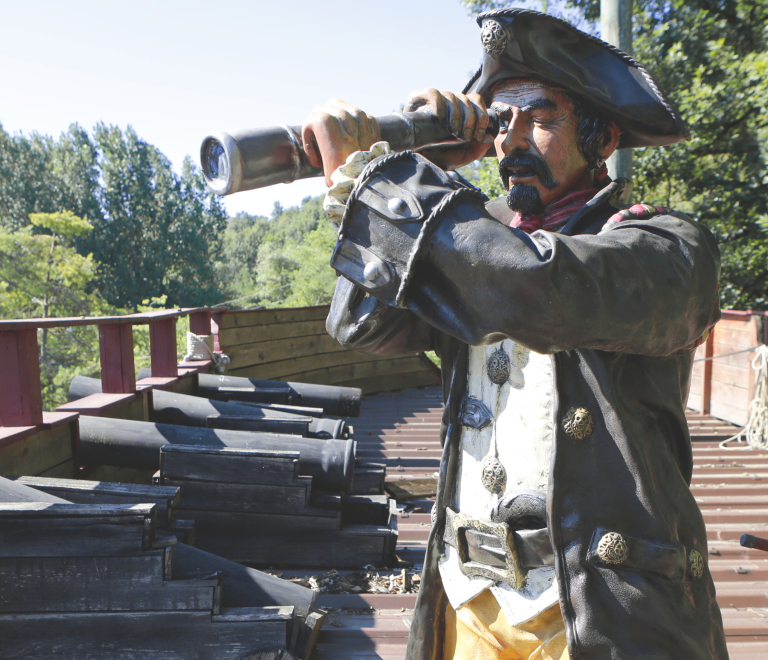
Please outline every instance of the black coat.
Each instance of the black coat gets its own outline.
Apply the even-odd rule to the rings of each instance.
[[[692,450],[684,412],[696,342],[718,319],[719,252],[710,232],[679,213],[660,214],[646,220],[621,222],[602,232],[605,220],[617,210],[599,198],[575,215],[559,233],[539,232],[529,236],[498,221],[475,195],[421,157],[408,153],[376,159],[363,173],[348,203],[332,263],[341,274],[327,323],[328,332],[345,346],[380,355],[436,349],[442,360],[445,407],[441,432],[444,442],[437,501],[437,519],[429,537],[424,573],[408,646],[408,660],[442,659],[443,617],[447,601],[436,564],[441,551],[445,501],[454,488],[461,430],[457,415],[467,380],[468,346],[494,343],[509,338],[537,352],[552,355],[556,384],[556,419],[548,497],[548,519],[571,660],[706,660],[727,658],[722,622],[707,561],[707,539],[702,515],[691,493]],[[621,565],[604,563],[595,548],[605,532],[619,532],[629,543],[629,558]],[[566,434],[561,420],[571,407],[586,407],[594,417],[594,433],[580,441]],[[700,578],[691,564],[694,549],[705,560]],[[362,272],[371,260],[378,268]]]

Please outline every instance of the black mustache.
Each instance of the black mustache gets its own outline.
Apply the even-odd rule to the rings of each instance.
[[[520,153],[516,154],[511,154],[503,158],[499,164],[499,174],[503,182],[506,183],[511,173],[507,170],[512,167],[521,168],[531,171],[541,182],[546,188],[553,189],[558,185],[546,163],[541,159],[534,155],[529,153]]]

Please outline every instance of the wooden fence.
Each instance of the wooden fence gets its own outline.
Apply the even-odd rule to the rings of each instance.
[[[231,375],[265,379],[287,380],[361,388],[365,394],[438,384],[440,380],[439,370],[424,354],[412,354],[397,356],[375,356],[343,348],[324,329],[329,306],[224,312],[213,317],[218,327],[217,348],[232,358],[227,373]]]
[[[768,342],[767,312],[748,312],[726,310],[708,340],[697,349],[694,365],[688,408],[743,426],[747,420],[749,404],[754,394],[754,372],[750,365],[755,352],[746,350]]]

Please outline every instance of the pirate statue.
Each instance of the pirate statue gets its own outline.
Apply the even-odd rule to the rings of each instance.
[[[442,359],[445,407],[442,429],[444,449],[423,578],[410,634],[407,658],[423,660],[483,658],[707,660],[728,658],[708,560],[703,519],[691,493],[692,452],[684,411],[695,347],[718,319],[719,252],[711,233],[681,213],[643,204],[622,208],[628,180],[608,178],[604,162],[617,148],[666,146],[689,137],[683,121],[646,70],[625,53],[548,15],[509,8],[480,14],[483,64],[461,95],[429,89],[411,95],[405,110],[432,113],[450,124],[456,141],[416,152],[391,153],[373,117],[337,99],[317,108],[303,126],[304,147],[313,165],[322,166],[330,189],[325,210],[340,227],[332,264],[340,275],[327,324],[328,332],[345,346],[378,355],[435,350]],[[491,201],[451,171],[491,151],[496,154],[507,197]],[[499,117],[498,137],[487,139],[488,107]]]

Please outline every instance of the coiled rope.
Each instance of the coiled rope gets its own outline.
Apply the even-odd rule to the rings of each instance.
[[[216,353],[213,348],[214,344],[214,335],[209,335],[201,336],[191,332],[186,332],[187,346],[187,354],[184,356],[183,361],[213,360],[215,371],[219,373],[224,373],[228,364],[231,360],[227,355]]]
[[[751,362],[752,367],[755,372],[755,395],[749,406],[748,413],[748,421],[741,431],[721,442],[719,446],[724,449],[744,449],[740,447],[727,447],[727,443],[734,441],[741,443],[745,442],[751,449],[768,449],[768,345],[760,345],[754,349],[756,353]]]

